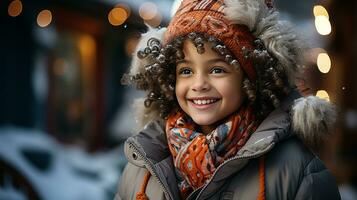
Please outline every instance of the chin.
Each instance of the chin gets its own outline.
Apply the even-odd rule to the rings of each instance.
[[[196,117],[194,117],[192,118],[194,122],[198,125],[202,126],[206,126],[214,124],[214,123],[219,120],[217,120],[210,118]]]

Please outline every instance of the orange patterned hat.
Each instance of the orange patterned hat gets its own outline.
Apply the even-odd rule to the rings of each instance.
[[[175,38],[179,36],[183,36],[193,32],[206,33],[216,38],[225,44],[227,48],[231,51],[238,61],[250,80],[256,80],[256,73],[253,66],[252,60],[246,58],[242,49],[250,50],[254,50],[254,43],[255,38],[246,25],[242,25],[232,24],[225,16],[224,12],[223,12],[226,6],[222,0],[183,0],[175,15],[167,28],[164,38],[164,43],[166,44],[170,42]]]

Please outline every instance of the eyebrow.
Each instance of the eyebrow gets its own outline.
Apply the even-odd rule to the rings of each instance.
[[[211,59],[206,62],[206,64],[210,64],[220,62],[224,62],[226,63],[224,59],[222,58],[213,58],[215,59]],[[183,60],[176,61],[178,62],[176,63],[177,65],[183,63],[194,63],[190,60],[183,59]]]

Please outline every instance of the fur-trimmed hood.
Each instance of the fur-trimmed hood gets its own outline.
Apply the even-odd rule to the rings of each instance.
[[[166,28],[156,29],[148,26],[148,30],[146,33],[142,34],[137,46],[132,56],[132,60],[129,73],[130,76],[134,76],[136,74],[145,72],[145,66],[149,65],[149,64],[154,62],[153,58],[147,57],[143,59],[139,59],[137,55],[138,52],[146,47],[148,42],[151,38],[155,38],[162,42],[165,34]],[[135,120],[138,126],[138,130],[142,129],[148,122],[157,120],[160,118],[158,109],[154,104],[149,108],[145,107],[144,104],[145,98],[139,98],[135,99],[133,104],[135,111]]]
[[[232,23],[239,24],[243,24],[247,26],[253,34],[256,37],[262,40],[267,49],[274,57],[278,59],[278,67],[283,68],[289,79],[290,84],[294,86],[295,74],[300,72],[304,65],[303,53],[306,46],[305,42],[298,36],[290,23],[286,21],[279,19],[279,12],[266,6],[265,0],[224,0],[226,7],[224,11],[225,15]]]
[[[250,30],[254,36],[262,40],[268,50],[278,61],[278,67],[282,69],[286,74],[289,80],[290,85],[295,85],[295,76],[299,74],[304,65],[302,52],[303,54],[305,48],[304,43],[297,35],[294,31],[291,25],[287,22],[279,19],[279,14],[276,10],[267,8],[264,0],[223,0],[227,7],[224,12],[229,20],[233,23],[246,25]],[[307,143],[314,144],[322,139],[329,132],[336,117],[336,112],[334,107],[331,103],[313,96],[307,97],[300,97],[290,106],[292,118],[292,126],[294,131]],[[130,71],[130,75],[145,71],[145,66],[153,62],[150,58],[140,59],[136,56],[138,51],[144,49],[147,45],[149,38],[156,38],[163,43],[166,28],[157,29],[149,28],[148,32],[143,34],[134,53]],[[150,121],[159,120],[159,115],[158,107],[153,106],[147,109],[144,105],[144,99],[138,99],[133,103],[136,110],[137,121],[140,128]]]

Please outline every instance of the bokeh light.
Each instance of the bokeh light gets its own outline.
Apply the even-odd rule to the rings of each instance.
[[[317,58],[317,64],[318,68],[320,71],[320,72],[324,73],[328,73],[330,71],[331,65],[331,60],[328,54],[326,53],[320,53]]]
[[[160,13],[156,13],[158,14],[153,18],[150,20],[144,20],[145,22],[146,23],[152,27],[156,27],[160,26],[160,25],[162,21],[162,15],[161,17]]]
[[[315,18],[315,26],[318,33],[322,35],[327,35],[331,33],[331,24],[328,18],[325,16],[320,15]]]
[[[322,16],[328,17],[326,18],[329,19],[329,15],[327,11],[324,7],[320,5],[316,5],[315,7],[314,5],[313,12],[315,17]]]
[[[83,65],[82,64],[82,69],[83,77],[87,80],[91,80],[91,76],[93,75],[93,72],[95,64],[97,58],[96,57],[97,44],[94,37],[90,35],[85,34],[80,37],[78,41],[78,46],[82,60],[81,61]]]
[[[139,15],[145,20],[151,20],[155,18],[155,15],[156,17],[158,13],[158,9],[156,5],[157,4],[155,4],[151,2],[147,2],[143,3],[140,7],[139,11]]]
[[[131,10],[130,7],[126,4],[122,3],[118,3],[120,4],[116,4],[115,8],[122,8],[126,11],[127,15],[128,19],[131,14]]]
[[[328,101],[330,101],[330,98],[328,93],[326,92],[328,91],[322,90],[318,90],[316,94],[316,96],[322,99],[324,99]]]
[[[15,0],[11,2],[8,7],[8,13],[11,17],[15,17],[20,15],[22,11],[23,5],[22,7],[22,2],[19,0]]]
[[[89,57],[94,55],[95,54],[96,46],[96,42],[94,38],[92,36],[88,35],[83,35],[85,36],[80,37],[78,43],[78,44],[80,51],[84,57]]]
[[[108,20],[113,26],[117,26],[121,25],[126,21],[129,16],[129,11],[121,6],[117,6],[110,11],[108,15]]]
[[[43,10],[38,14],[37,19],[37,24],[41,27],[47,27],[52,21],[52,15],[51,11],[47,10]]]

